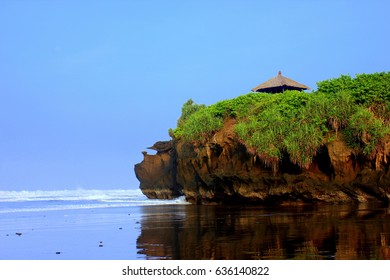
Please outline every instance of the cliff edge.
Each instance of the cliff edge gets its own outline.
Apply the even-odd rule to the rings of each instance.
[[[266,166],[259,156],[254,156],[238,138],[233,129],[235,121],[232,119],[225,122],[222,129],[218,131],[202,144],[196,144],[181,140],[172,142],[171,149],[159,152],[155,155],[144,154],[144,160],[140,163],[135,165],[135,172],[140,184],[141,191],[149,198],[170,199],[184,195],[189,202],[197,204],[268,203],[296,203],[317,202],[338,203],[347,202],[390,201],[390,174],[388,158],[390,151],[390,142],[386,143],[385,157],[381,156],[370,159],[355,155],[354,151],[345,144],[342,133],[332,136],[330,142],[325,143],[314,157],[308,168],[301,168],[290,161],[287,155],[280,163],[276,175],[271,166]]]

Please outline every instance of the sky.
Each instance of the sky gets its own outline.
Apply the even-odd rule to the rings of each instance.
[[[359,1],[337,0],[256,1],[252,0],[128,0],[86,1],[66,0],[0,0],[0,190],[113,189],[136,189],[140,185],[134,174],[134,165],[144,160],[141,152],[159,140],[169,140],[168,129],[175,128],[184,102],[191,98],[197,103],[208,105],[246,93],[259,84],[275,76],[281,70],[283,75],[316,89],[316,82],[349,74],[390,71],[390,19],[388,15],[390,0]]]

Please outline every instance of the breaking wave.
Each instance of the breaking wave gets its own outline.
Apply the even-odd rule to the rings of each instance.
[[[75,190],[59,190],[11,191],[0,191],[0,213],[25,212],[50,211],[59,210],[108,208],[119,207],[142,206],[181,204],[187,204],[184,197],[182,197],[172,200],[152,200],[143,195],[139,189],[135,190],[114,189],[106,190],[95,190],[77,189]]]

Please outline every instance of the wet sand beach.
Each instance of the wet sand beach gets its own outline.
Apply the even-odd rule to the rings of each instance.
[[[72,200],[62,201],[40,201],[6,202],[0,203],[0,260],[131,260],[154,259],[194,260],[222,259],[300,259],[304,260],[345,259],[355,260],[390,259],[390,210],[387,205],[375,204],[259,207],[251,206],[212,206],[184,204],[181,200],[167,205],[165,201],[144,201],[134,196],[128,206],[118,206],[118,198],[111,198],[111,207],[107,207],[107,197],[103,203],[89,201],[79,205]]]
[[[131,207],[127,208],[116,208],[69,210],[6,214],[0,214],[0,259],[54,260],[69,259],[79,260],[86,259],[96,260],[101,259],[137,259],[136,240],[139,234],[139,207]]]

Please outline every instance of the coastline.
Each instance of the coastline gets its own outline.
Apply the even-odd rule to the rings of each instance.
[[[27,191],[0,191],[0,259],[56,260],[67,259],[136,259],[140,257],[137,253],[136,240],[140,233],[140,221],[142,217],[141,208],[146,205],[164,205],[186,203],[181,199],[168,201],[150,200],[145,197],[139,189],[133,190],[111,189],[106,190],[69,189],[65,190],[53,190],[45,191],[41,190]]]
[[[353,260],[390,259],[390,212],[387,205],[362,203],[355,205],[313,205],[265,207],[178,204],[89,209],[65,210],[22,213],[0,214],[0,260],[190,260],[226,260],[285,260],[289,259],[306,260]]]
[[[139,236],[139,221],[140,213],[139,206],[132,207],[64,210],[32,212],[25,212],[0,214],[0,260],[67,260],[71,259],[78,260],[119,259],[137,259],[135,239]]]

